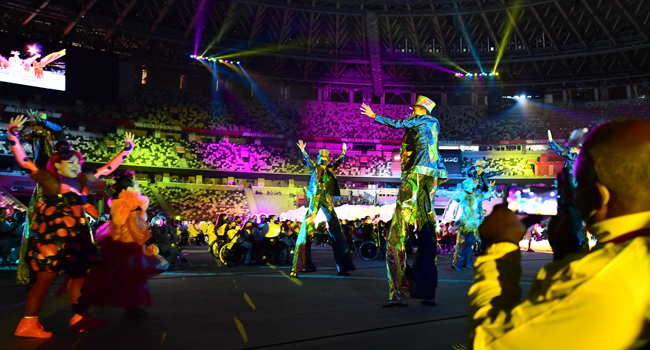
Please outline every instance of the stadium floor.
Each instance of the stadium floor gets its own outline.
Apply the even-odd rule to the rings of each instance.
[[[302,275],[298,281],[287,278],[289,267],[249,266],[218,267],[204,247],[185,249],[186,256],[193,265],[165,273],[151,280],[149,284],[154,303],[146,319],[130,319],[123,317],[120,309],[92,309],[91,313],[98,318],[106,318],[110,321],[106,328],[81,334],[73,334],[66,325],[72,314],[66,298],[52,295],[63,279],[59,277],[52,288],[43,308],[40,319],[46,330],[54,332],[54,337],[46,340],[21,338],[12,335],[24,311],[25,287],[14,284],[15,272],[0,269],[0,349],[302,349],[343,349],[398,348],[463,349],[467,334],[467,293],[473,278],[471,269],[460,274],[450,267],[450,256],[439,256],[439,283],[436,307],[423,306],[416,300],[410,300],[408,308],[381,308],[388,295],[384,261],[355,261],[358,269],[348,277],[337,277],[331,249],[327,247],[314,247],[313,256],[319,271]],[[523,268],[522,287],[526,293],[537,271],[552,259],[550,254],[523,252]]]

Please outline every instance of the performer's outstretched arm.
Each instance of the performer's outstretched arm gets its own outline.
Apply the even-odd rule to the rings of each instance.
[[[375,121],[379,123],[393,128],[400,129],[406,129],[415,127],[426,122],[426,116],[422,116],[414,115],[406,119],[398,120],[386,117],[380,115],[376,115]]]
[[[377,122],[384,125],[391,127],[400,129],[411,128],[426,122],[427,116],[422,116],[414,115],[406,119],[402,120],[397,120],[390,118],[378,115],[372,111],[371,107],[363,103],[360,109],[361,113],[372,118]]]
[[[550,130],[548,130],[548,138],[550,147],[563,157],[568,160],[572,160],[569,153],[562,147],[556,142],[554,141]]]
[[[490,200],[491,198],[492,193],[495,186],[495,181],[492,181],[490,184],[489,190],[482,194],[482,196],[481,200]]]
[[[125,148],[110,161],[109,163],[93,172],[90,172],[85,174],[87,181],[91,182],[91,183],[103,178],[111,173],[119,167],[133,150],[135,146],[134,135],[126,131],[125,136]]]
[[[332,170],[335,171],[342,163],[345,159],[346,158],[347,146],[344,142],[342,148],[342,153],[332,166]]]
[[[316,165],[313,162],[309,157],[309,156],[305,150],[306,144],[301,140],[299,140],[298,145],[300,149],[305,161],[307,165],[311,170],[315,170],[316,169]]]
[[[30,174],[33,175],[40,170],[32,160],[28,158],[19,140],[19,131],[23,126],[27,119],[24,115],[20,115],[16,117],[11,119],[8,128],[8,137],[10,146],[15,158],[18,164],[24,169],[30,171]]]
[[[503,171],[495,171],[491,172],[487,172],[486,174],[486,178],[494,177],[495,176],[499,176],[503,174],[505,172]]]
[[[30,109],[28,113],[30,117],[34,120],[38,122],[43,123],[45,128],[52,132],[59,132],[63,129],[60,126],[52,122],[48,121],[45,113],[39,113],[39,111],[34,111]]]
[[[569,153],[556,142],[555,141],[551,141],[549,144],[553,150],[554,150],[560,155],[566,159],[569,159]]]

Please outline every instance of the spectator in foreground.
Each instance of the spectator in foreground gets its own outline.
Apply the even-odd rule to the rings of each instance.
[[[475,282],[469,293],[470,347],[476,349],[622,349],[641,348],[649,344],[650,278],[650,186],[648,168],[650,160],[650,122],[637,119],[623,119],[600,125],[589,133],[575,165],[577,184],[574,209],[570,192],[564,199],[569,201],[558,208],[558,215],[552,219],[548,227],[548,238],[554,253],[554,261],[539,272],[526,299],[520,301],[521,254],[518,244],[527,229],[505,205],[496,206],[479,229],[481,237],[492,244],[484,256],[479,257],[476,264]],[[589,252],[582,250],[578,238],[581,223],[577,211],[598,240],[598,244]],[[570,189],[570,179],[562,177],[558,180]]]

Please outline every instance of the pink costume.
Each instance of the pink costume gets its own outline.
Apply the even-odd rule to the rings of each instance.
[[[131,308],[152,304],[147,284],[147,279],[161,273],[167,269],[168,264],[158,253],[157,247],[153,245],[144,246],[150,237],[146,213],[149,203],[149,198],[132,191],[123,190],[117,199],[113,199],[110,204],[111,210],[111,220],[100,227],[96,237],[96,242],[100,249],[103,260],[102,264],[92,269],[86,281],[86,290],[91,304],[99,306]]]

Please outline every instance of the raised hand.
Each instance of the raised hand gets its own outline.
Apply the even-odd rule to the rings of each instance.
[[[363,103],[360,109],[361,110],[361,114],[368,116],[372,118],[375,118],[376,115],[371,108],[371,107]]]
[[[32,119],[36,121],[37,119],[37,111],[34,111],[30,108],[28,112],[27,113]]]
[[[497,181],[491,181],[490,184],[491,189],[493,186],[494,188],[494,186],[496,182]]]
[[[548,138],[549,142],[553,142],[552,134],[550,130],[548,130]]]
[[[302,151],[304,151],[306,146],[306,143],[303,142],[303,140],[299,140],[297,144],[301,150]]]
[[[485,218],[483,222],[479,227],[479,234],[483,242],[493,243],[508,242],[518,244],[526,233],[526,228],[522,222],[517,217],[505,204],[499,204],[494,207],[492,213]]]
[[[23,115],[18,115],[17,117],[11,118],[9,124],[13,124],[14,125],[19,129],[21,129],[26,121],[29,119]]]
[[[134,134],[133,134],[129,132],[125,132],[125,145],[128,147],[129,142],[135,144],[134,138]]]

